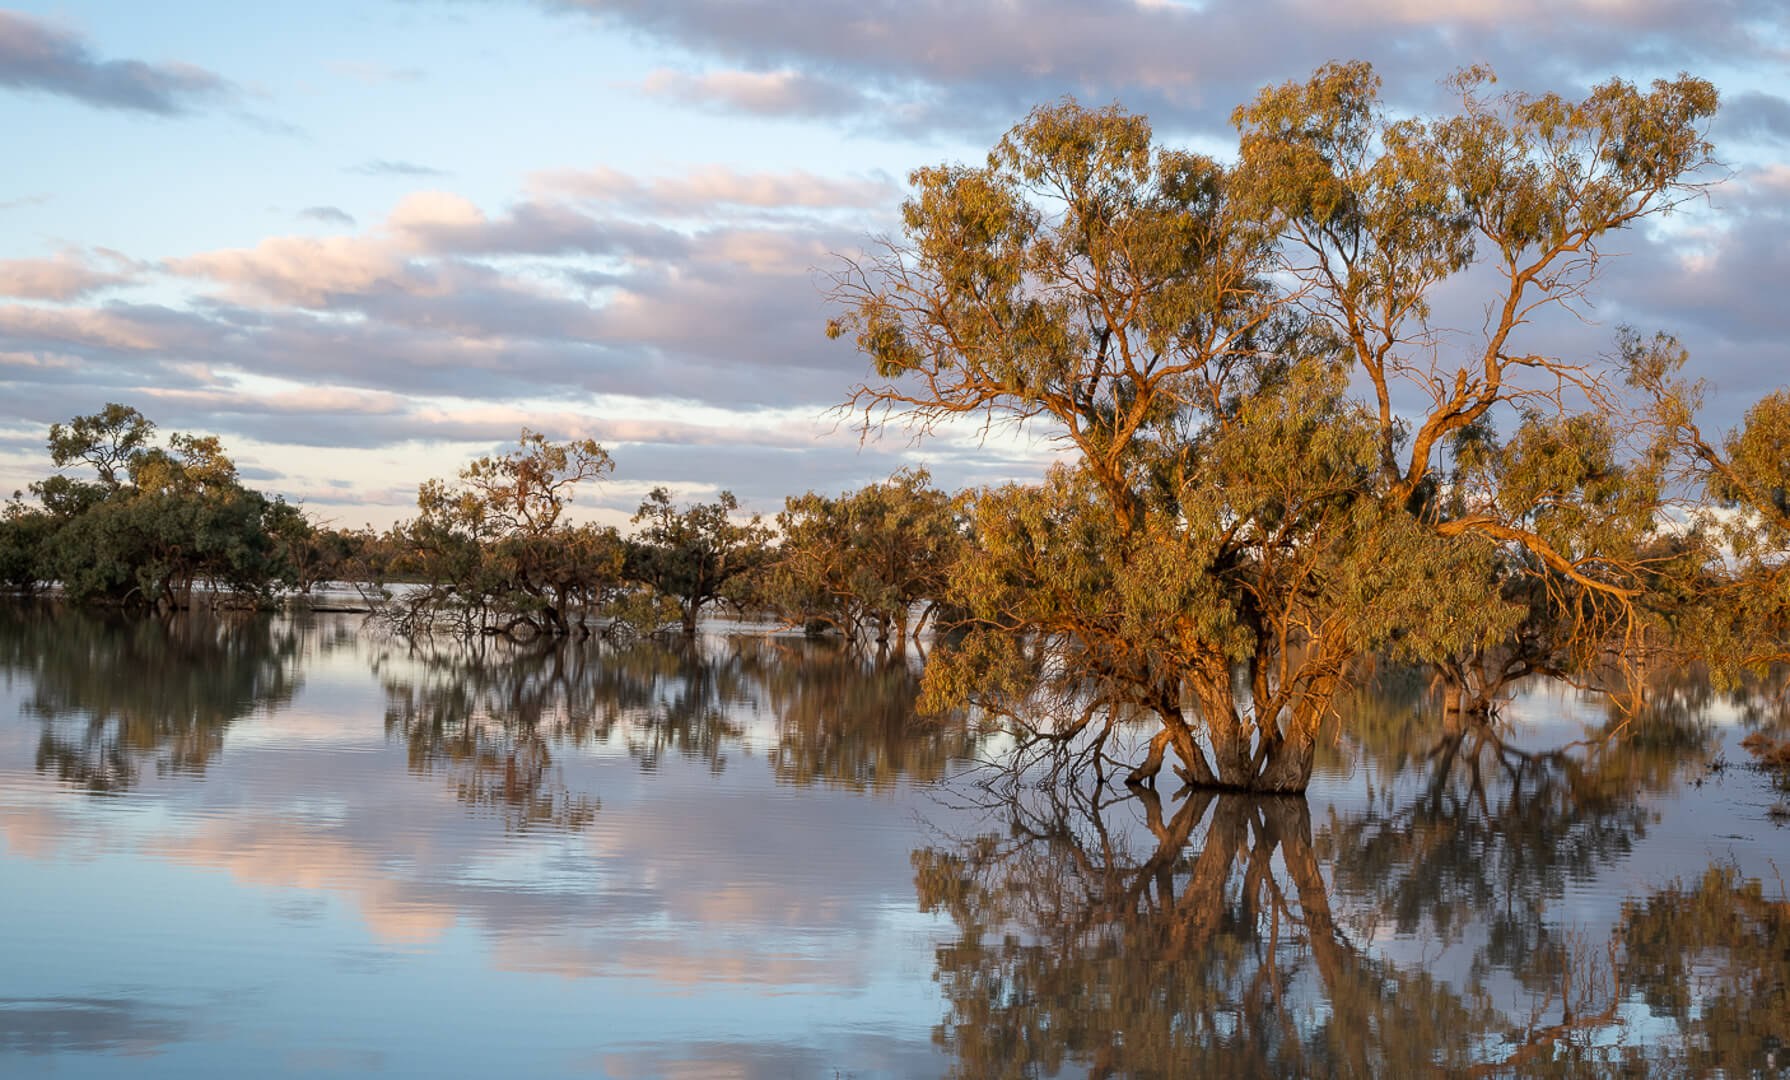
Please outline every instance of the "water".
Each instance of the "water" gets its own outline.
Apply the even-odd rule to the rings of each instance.
[[[1391,680],[1343,705],[1352,735],[1329,747],[1308,800],[1184,799],[978,784],[1002,743],[959,720],[915,722],[918,660],[877,664],[817,643],[717,629],[694,645],[411,647],[361,631],[354,617],[126,619],[0,606],[0,1074],[68,1076],[535,1075],[662,1077],[1353,1075],[1790,1075],[1790,832],[1768,813],[1781,796],[1766,775],[1741,767],[1740,735],[1777,717],[1685,682],[1613,740],[1597,703],[1540,685],[1510,704],[1502,732],[1443,731],[1417,685]]]

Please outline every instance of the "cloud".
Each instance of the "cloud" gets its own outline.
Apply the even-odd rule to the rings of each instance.
[[[587,313],[584,301],[553,293],[537,282],[469,260],[476,257],[567,256],[668,259],[688,257],[690,238],[668,229],[617,219],[600,219],[565,205],[525,201],[494,217],[458,194],[425,190],[404,196],[381,225],[357,236],[270,236],[251,249],[228,249],[165,260],[162,267],[176,276],[209,280],[225,287],[227,299],[245,303],[270,302],[318,310],[382,310],[386,318],[406,323],[414,301],[453,297],[467,310],[500,301],[487,315],[528,334],[526,319],[545,316],[558,300],[560,318],[534,328],[550,335],[572,306]],[[459,322],[436,308],[428,319],[437,328]]]
[[[1718,131],[1721,135],[1777,143],[1790,142],[1790,101],[1780,96],[1757,91],[1746,91],[1728,98],[1723,103],[1718,119]]]
[[[1739,381],[1764,388],[1784,382],[1783,341],[1790,340],[1790,310],[1782,302],[1782,283],[1790,278],[1790,218],[1781,213],[1753,213],[1734,225],[1708,236],[1693,251],[1657,250],[1638,273],[1622,268],[1614,283],[1621,283],[1620,308],[1627,320],[1649,329],[1659,326],[1680,330],[1696,355],[1726,343],[1744,346],[1748,357],[1717,366],[1700,354],[1699,369],[1723,371],[1723,381]]]
[[[191,290],[183,306],[113,302],[83,307],[0,304],[0,352],[34,358],[32,366],[12,365],[13,390],[22,399],[85,377],[117,400],[116,387],[157,385],[181,364],[402,393],[460,395],[488,400],[586,393],[723,404],[733,408],[829,403],[860,363],[849,346],[824,339],[825,310],[808,270],[855,241],[855,230],[795,217],[752,227],[723,222],[686,232],[534,199],[492,214],[452,192],[417,192],[400,201],[383,222],[354,235],[268,237],[254,246],[174,256],[157,263],[166,284]],[[37,362],[46,355],[73,359],[84,376]],[[341,437],[364,446],[364,437],[348,424]]]
[[[418,253],[472,255],[637,255],[658,258],[679,257],[689,249],[688,239],[670,229],[621,219],[599,219],[568,206],[536,201],[519,203],[494,219],[463,197],[446,192],[430,191],[408,194],[390,213],[384,228],[406,249]]]
[[[313,308],[327,307],[333,296],[346,293],[364,294],[384,290],[420,291],[430,289],[427,272],[416,270],[396,256],[354,237],[285,236],[268,238],[252,249],[218,251],[165,261],[166,270],[178,276],[205,278],[232,287],[239,296],[261,295],[273,301]]]
[[[661,68],[649,74],[640,84],[640,89],[649,96],[667,99],[673,102],[765,116],[836,116],[862,110],[867,100],[863,93],[847,84],[790,70],[762,72],[726,70],[692,74]]]
[[[298,217],[316,221],[323,224],[354,228],[356,221],[354,217],[338,207],[326,205],[319,205],[306,208],[298,212]]]
[[[48,202],[53,197],[47,193],[36,193],[31,195],[23,196],[10,200],[0,201],[0,210],[5,210],[34,205],[41,205]]]
[[[740,172],[717,166],[692,170],[683,177],[640,178],[601,165],[590,170],[560,169],[538,171],[529,176],[531,189],[546,194],[561,195],[651,215],[666,216],[713,216],[742,208],[773,210],[814,210],[887,208],[898,202],[902,191],[888,179],[838,179],[822,177],[800,170],[788,172]]]
[[[54,257],[8,259],[0,260],[0,297],[56,301],[60,302],[80,299],[102,290],[131,282],[137,276],[129,269],[129,261],[113,253],[106,253],[106,260],[121,269],[108,270],[97,267],[83,253],[64,252]]]
[[[373,159],[348,168],[348,172],[377,176],[386,175],[413,177],[437,177],[449,175],[445,171],[429,166],[403,160],[381,159]]]
[[[0,11],[0,87],[58,95],[96,107],[172,115],[187,113],[199,105],[237,97],[236,88],[216,74],[194,65],[179,63],[152,64],[137,60],[102,60],[95,57],[86,42],[72,32],[20,13]]]
[[[1035,104],[1072,94],[1100,104],[1117,98],[1166,126],[1226,134],[1230,110],[1265,84],[1303,76],[1325,61],[1350,56],[1376,62],[1395,101],[1422,106],[1440,99],[1436,80],[1463,63],[1490,62],[1511,86],[1570,89],[1619,69],[1665,74],[1696,64],[1782,64],[1770,41],[1790,29],[1790,14],[1774,0],[1559,0],[1469,0],[1440,4],[1408,0],[1213,0],[1197,5],[1111,0],[870,0],[845,6],[821,0],[542,0],[549,8],[584,12],[715,64],[707,74],[658,71],[643,89],[671,100],[741,113],[848,117],[850,125],[907,132],[943,129],[987,134],[1010,125]]]

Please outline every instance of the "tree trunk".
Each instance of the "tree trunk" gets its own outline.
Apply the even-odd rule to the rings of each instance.
[[[1315,759],[1315,740],[1303,724],[1296,724],[1295,729],[1289,736],[1276,742],[1265,757],[1262,768],[1252,779],[1251,791],[1276,794],[1303,794],[1308,787]]]
[[[1150,740],[1145,759],[1132,769],[1125,782],[1132,785],[1154,784],[1155,779],[1162,767],[1166,750],[1170,740],[1170,732],[1165,725]]]
[[[1129,774],[1126,782],[1135,785],[1152,781],[1161,768],[1168,748],[1173,747],[1183,766],[1176,772],[1187,785],[1196,789],[1272,794],[1302,794],[1309,785],[1315,761],[1315,743],[1320,707],[1314,704],[1296,710],[1284,735],[1277,730],[1261,736],[1269,742],[1265,749],[1251,742],[1251,729],[1238,714],[1227,689],[1207,685],[1200,693],[1206,735],[1213,749],[1213,764],[1208,763],[1193,729],[1177,706],[1159,705],[1156,710],[1164,726],[1151,738],[1145,758]]]

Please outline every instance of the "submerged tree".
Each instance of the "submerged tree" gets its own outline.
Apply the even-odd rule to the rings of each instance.
[[[1671,631],[1669,643],[1680,659],[1706,662],[1714,678],[1731,685],[1748,672],[1759,674],[1790,661],[1790,390],[1779,389],[1753,404],[1737,427],[1718,436],[1704,433],[1698,419],[1706,384],[1682,376],[1689,352],[1666,333],[1649,337],[1624,327],[1617,343],[1630,381],[1649,401],[1647,417],[1659,456],[1673,466],[1677,478],[1705,498],[1691,510],[1686,537],[1698,543],[1697,560],[1670,578],[1658,603]]]
[[[903,469],[888,479],[832,499],[811,492],[789,498],[777,522],[781,539],[762,586],[763,598],[794,623],[828,626],[854,642],[869,634],[884,643],[892,633],[898,647],[927,626],[943,596],[950,569],[961,555],[965,541],[956,516],[961,501],[931,486],[928,471]]]
[[[731,492],[723,491],[715,502],[694,504],[679,511],[666,488],[656,487],[647,495],[633,520],[640,528],[627,542],[626,577],[651,588],[653,595],[675,605],[675,616],[685,636],[694,636],[701,611],[717,601],[737,601],[748,578],[766,562],[770,534],[756,514],[742,523],[734,520],[740,504]]]
[[[1067,103],[1038,109],[999,143],[985,165],[919,169],[903,212],[904,238],[837,274],[831,335],[853,335],[882,380],[859,385],[848,402],[867,429],[902,421],[923,434],[957,417],[1044,430],[1073,455],[1041,485],[988,492],[976,505],[977,550],[953,573],[952,594],[976,625],[926,676],[932,703],[972,702],[1045,739],[1091,734],[1098,754],[1116,722],[1141,712],[1161,723],[1133,780],[1154,775],[1171,748],[1183,777],[1199,785],[1295,793],[1308,784],[1317,729],[1355,660],[1398,639],[1421,660],[1458,655],[1512,633],[1525,609],[1504,596],[1500,567],[1520,563],[1624,611],[1640,586],[1634,548],[1596,528],[1553,529],[1552,489],[1506,484],[1476,500],[1445,491],[1450,450],[1468,431],[1543,408],[1570,423],[1574,403],[1602,406],[1609,391],[1597,370],[1523,349],[1518,334],[1542,309],[1579,303],[1595,272],[1604,236],[1699,192],[1716,93],[1688,76],[1644,90],[1614,80],[1582,99],[1484,94],[1485,72],[1465,73],[1459,113],[1430,121],[1389,117],[1368,66],[1350,63],[1265,92],[1236,113],[1243,150],[1237,167],[1154,144],[1143,117]],[[1431,322],[1434,288],[1460,275],[1489,289],[1484,332],[1454,333]],[[1394,412],[1394,395],[1429,402],[1414,418]],[[1354,373],[1365,375],[1366,399],[1350,392]]]
[[[1489,509],[1568,559],[1595,558],[1641,592],[1640,598],[1573,577],[1522,544],[1504,544],[1470,533],[1460,538],[1481,556],[1474,568],[1489,591],[1479,636],[1462,639],[1431,633],[1434,619],[1420,621],[1399,634],[1394,654],[1430,663],[1442,679],[1448,712],[1487,713],[1522,679],[1542,675],[1609,692],[1640,674],[1630,669],[1653,627],[1647,599],[1662,578],[1681,573],[1697,560],[1696,544],[1661,534],[1666,475],[1659,455],[1627,453],[1616,421],[1599,413],[1552,415],[1529,409],[1507,440],[1480,423],[1460,430],[1452,440],[1453,471],[1435,501],[1435,519],[1452,524]]]
[[[400,606],[407,628],[423,629],[445,614],[456,628],[466,631],[492,629],[507,632],[526,627],[537,633],[563,635],[586,626],[582,616],[601,609],[619,584],[623,550],[617,530],[567,522],[564,517],[579,485],[600,480],[614,468],[606,450],[589,438],[558,445],[524,428],[515,451],[479,458],[461,470],[457,483],[429,480],[418,489],[419,517],[402,528],[403,557],[396,568],[423,577],[426,586]]]
[[[84,465],[94,470],[94,480],[59,473],[31,486],[43,508],[33,512],[16,503],[8,512],[9,577],[15,586],[29,589],[37,582],[56,581],[73,600],[172,609],[189,607],[196,584],[257,602],[289,582],[292,571],[272,533],[277,521],[290,516],[290,508],[242,485],[236,467],[216,437],[174,433],[162,447],[153,443],[154,425],[133,408],[111,403],[100,412],[52,426],[47,445],[58,468]],[[22,541],[35,535],[35,566]]]

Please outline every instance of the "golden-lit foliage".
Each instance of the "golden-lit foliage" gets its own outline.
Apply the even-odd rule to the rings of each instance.
[[[924,469],[899,471],[886,482],[872,484],[832,499],[811,492],[787,498],[785,510],[778,515],[779,549],[766,570],[759,596],[793,625],[831,628],[853,642],[868,634],[883,642],[893,633],[898,647],[923,630],[943,597],[949,573],[966,546],[959,520],[964,500],[932,487],[930,475]],[[912,611],[925,603],[916,619]]]
[[[1329,64],[1307,80],[1269,88],[1234,114],[1242,146],[1235,166],[1157,144],[1144,117],[1065,102],[1038,108],[992,150],[985,165],[917,169],[900,236],[834,274],[832,336],[851,335],[876,372],[846,403],[867,431],[896,422],[923,434],[958,416],[1045,433],[1073,453],[1044,485],[979,495],[972,552],[953,575],[950,599],[967,613],[968,639],[929,672],[929,701],[971,703],[1017,721],[1027,737],[1066,741],[1088,734],[1097,757],[1116,719],[1142,709],[1163,724],[1133,780],[1154,775],[1171,748],[1183,777],[1202,786],[1300,792],[1310,777],[1315,732],[1354,662],[1383,648],[1442,665],[1464,680],[1515,635],[1525,640],[1513,672],[1575,667],[1633,627],[1657,519],[1660,463],[1621,457],[1603,411],[1611,388],[1596,365],[1525,350],[1522,330],[1548,309],[1578,310],[1609,234],[1700,193],[1712,151],[1703,133],[1717,105],[1713,86],[1689,75],[1641,89],[1615,79],[1581,99],[1488,92],[1488,71],[1462,72],[1457,112],[1427,119],[1391,115],[1370,66]],[[1456,278],[1484,292],[1484,329],[1435,325],[1433,292]],[[1393,398],[1414,392],[1428,410],[1399,416]]]

